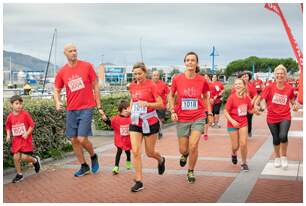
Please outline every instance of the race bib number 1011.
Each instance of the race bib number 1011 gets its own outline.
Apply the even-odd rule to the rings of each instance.
[[[190,98],[182,98],[182,104],[181,109],[184,110],[197,110],[198,108],[198,99]]]

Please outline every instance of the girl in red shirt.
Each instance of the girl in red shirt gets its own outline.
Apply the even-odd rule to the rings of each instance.
[[[158,133],[160,128],[159,120],[155,109],[162,109],[164,108],[162,99],[160,95],[158,94],[156,86],[152,81],[146,78],[147,72],[146,67],[144,63],[136,63],[133,67],[133,74],[135,78],[135,82],[130,83],[129,89],[131,96],[131,123],[129,127],[130,134],[132,146],[132,151],[134,158],[135,177],[135,185],[131,189],[132,192],[137,192],[143,189],[142,176],[141,155],[142,141],[144,138],[145,146],[145,150],[148,157],[156,159],[158,163],[158,174],[161,175],[165,172],[165,158],[155,151],[155,146],[157,138]]]
[[[119,173],[119,164],[121,155],[123,150],[125,151],[127,159],[126,160],[126,169],[130,170],[132,166],[130,157],[131,143],[129,132],[129,126],[131,123],[130,114],[128,110],[129,104],[127,101],[122,100],[119,105],[118,108],[119,114],[115,116],[110,119],[105,115],[101,115],[104,122],[114,129],[114,143],[117,148],[117,151],[115,161],[115,166],[112,171],[115,176]]]
[[[34,126],[34,122],[32,118],[29,113],[23,110],[23,100],[19,95],[15,95],[10,98],[11,107],[13,111],[8,115],[6,122],[6,131],[7,135],[6,138],[6,142],[10,142],[11,138],[11,133],[13,137],[11,145],[11,154],[13,155],[15,168],[17,173],[15,177],[12,181],[14,183],[19,182],[23,180],[23,175],[21,172],[21,168],[20,164],[22,160],[33,164],[36,173],[38,173],[40,169],[40,159],[38,156],[32,157],[33,152],[32,133]]]
[[[211,97],[213,100],[213,110],[212,110],[214,118],[213,126],[214,128],[218,128],[222,127],[217,123],[219,122],[219,118],[220,110],[222,103],[221,99],[224,91],[224,87],[222,83],[219,80],[218,82],[218,77],[217,75],[213,75],[212,79],[212,83],[213,91]]]
[[[247,87],[245,81],[241,78],[236,79],[234,84],[235,92],[230,95],[227,100],[224,111],[225,116],[228,120],[227,125],[227,130],[228,130],[232,145],[232,163],[236,165],[238,161],[237,158],[237,152],[240,147],[241,157],[242,159],[241,170],[245,171],[249,170],[248,166],[246,162],[247,154],[247,143],[248,127],[247,112],[251,113],[252,106],[250,97],[247,94]]]
[[[257,105],[258,105],[261,99],[265,99],[267,106],[267,123],[273,138],[274,152],[275,153],[274,166],[278,168],[282,166],[283,169],[287,169],[288,165],[287,157],[288,137],[288,132],[290,127],[291,121],[291,115],[289,103],[290,102],[292,106],[294,111],[298,111],[294,96],[294,89],[290,85],[286,83],[287,69],[282,65],[280,65],[275,68],[274,73],[276,82],[272,84],[265,88],[261,95],[255,103]],[[257,112],[260,108],[257,106],[256,108]]]
[[[209,87],[207,81],[199,74],[198,59],[197,53],[190,52],[185,55],[184,61],[186,69],[184,73],[176,75],[172,81],[169,99],[171,115],[172,120],[177,122],[177,133],[179,145],[179,150],[181,154],[180,162],[180,166],[185,166],[187,162],[187,158],[189,155],[189,162],[188,166],[187,179],[189,183],[195,183],[194,169],[197,161],[198,153],[198,145],[200,137],[204,129],[205,119],[204,104],[206,104],[208,109],[208,115],[212,117],[211,109],[209,105],[208,95],[209,93]],[[177,96],[175,104],[174,102],[174,96]]]

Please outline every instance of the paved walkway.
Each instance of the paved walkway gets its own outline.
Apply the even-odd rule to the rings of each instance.
[[[230,142],[225,127],[225,119],[221,116],[221,129],[209,129],[209,141],[200,140],[199,157],[195,173],[197,179],[195,184],[189,184],[186,180],[186,168],[179,167],[179,157],[175,126],[170,127],[164,130],[164,138],[157,142],[157,150],[166,157],[166,173],[161,176],[157,174],[156,161],[143,156],[144,190],[137,193],[131,193],[130,188],[133,183],[133,171],[128,171],[124,169],[125,155],[122,153],[120,174],[113,176],[111,172],[114,163],[115,151],[111,137],[95,137],[93,141],[97,151],[102,169],[97,175],[90,174],[79,178],[73,177],[73,173],[79,166],[73,155],[62,160],[43,165],[42,172],[38,174],[34,174],[31,168],[25,173],[26,177],[22,182],[15,184],[10,183],[14,174],[4,175],[3,202],[138,202],[218,202],[284,202],[299,203],[303,202],[303,152],[302,111],[294,114],[289,134],[289,144],[288,151],[289,167],[286,171],[273,167],[273,150],[271,136],[265,121],[265,116],[254,116],[253,136],[248,143],[248,154],[249,172],[240,172],[239,165],[232,165],[230,158]]]

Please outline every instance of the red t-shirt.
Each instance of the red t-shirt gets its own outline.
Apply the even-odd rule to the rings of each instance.
[[[131,83],[129,89],[132,99],[133,104],[137,103],[139,101],[145,101],[149,103],[154,102],[156,102],[156,98],[159,96],[160,96],[157,91],[156,85],[151,81],[151,80],[147,79],[142,83],[138,84],[134,82]],[[150,117],[152,118],[148,118],[148,121],[149,125],[152,125],[158,122],[159,121],[158,118],[154,117]],[[155,110],[155,109],[154,109],[150,107],[146,108],[147,113],[149,113]],[[137,126],[142,127],[142,121],[140,118],[139,123]]]
[[[253,85],[257,91],[257,92],[261,90],[262,90],[262,84],[263,84],[262,80],[258,79],[259,80],[254,80],[253,83]]]
[[[92,83],[93,81],[97,80],[97,76],[91,64],[87,62],[78,60],[76,65],[73,67],[71,67],[66,63],[58,72],[55,79],[55,88],[61,89],[65,86],[66,90],[67,100],[67,110],[78,110],[91,108],[96,106],[96,103],[93,90]]]
[[[228,98],[225,107],[231,117],[241,125],[237,128],[241,128],[244,127],[248,125],[247,118],[247,114],[252,108],[251,101],[250,97],[246,95],[242,97],[243,98],[238,97],[236,93],[232,93]],[[235,128],[231,123],[230,121],[227,121],[227,127],[230,128]]]
[[[293,89],[289,84],[285,84],[285,86],[283,89],[279,89],[276,87],[276,83],[272,83],[274,84],[270,84],[270,86],[265,88],[261,95],[262,98],[266,100],[268,114],[267,115],[267,122],[270,124],[276,123],[280,122],[284,120],[291,120],[291,114],[290,110],[289,101],[294,98],[294,93]]]
[[[177,114],[179,122],[192,122],[206,117],[204,111],[204,107],[203,94],[207,94],[209,91],[209,86],[207,82],[204,77],[198,74],[192,79],[187,79],[184,73],[176,75],[172,82],[171,89],[172,94],[177,94],[176,104],[174,109]]]
[[[22,110],[19,114],[15,115],[14,115],[12,111],[8,116],[5,124],[6,128],[6,130],[10,130],[13,136],[11,148],[11,152],[14,154],[18,152],[32,152],[33,150],[32,137],[32,133],[28,135],[28,136],[25,140],[22,136],[31,126],[33,129],[35,124],[30,114],[24,110]]]
[[[221,96],[219,96],[220,94],[224,89],[224,87],[222,83],[218,81],[214,82],[211,82],[212,86],[212,93],[211,98],[214,98],[216,96],[218,97],[214,100],[214,104],[220,104],[221,102]]]
[[[272,85],[272,80],[266,80],[264,84],[265,87],[268,87],[271,83]]]
[[[164,108],[165,107],[166,107],[167,96],[169,93],[169,89],[166,83],[165,84],[162,80],[158,80],[155,84],[156,84],[157,90],[163,101]],[[153,82],[154,84],[154,81]]]
[[[120,148],[124,150],[130,150],[131,148],[131,144],[129,132],[129,126],[131,123],[131,121],[130,116],[126,117],[118,115],[115,115],[111,120],[111,126],[114,130],[114,142],[115,146]]]

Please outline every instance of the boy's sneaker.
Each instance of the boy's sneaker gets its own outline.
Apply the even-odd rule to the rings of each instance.
[[[119,174],[119,167],[117,166],[115,166],[112,170],[113,175],[115,175]]]
[[[38,173],[39,173],[41,167],[40,158],[38,156],[34,156],[36,157],[32,157],[36,159],[36,161],[37,162],[33,163],[34,169],[35,167],[35,172]]]
[[[242,164],[241,166],[241,170],[245,172],[248,172],[249,170],[248,165],[246,164]]]
[[[12,183],[15,183],[20,182],[24,179],[22,174],[18,174],[18,172],[15,177],[12,181]]]
[[[132,164],[131,161],[126,161],[126,169],[129,170],[132,168]]]
[[[186,165],[187,161],[188,155],[184,156],[185,155],[181,155],[180,160],[180,166],[183,167]]]
[[[283,169],[286,170],[288,167],[288,161],[286,156],[282,156],[281,159],[281,164]]]
[[[80,170],[74,173],[75,178],[76,177],[80,177],[90,173],[90,169],[88,165],[86,164],[82,164]]]
[[[238,162],[237,155],[233,155],[231,156],[232,158],[232,162],[235,166]]]
[[[187,181],[192,184],[195,182],[195,177],[193,172],[191,171],[190,170],[187,174]]]
[[[143,189],[144,189],[143,183],[140,181],[136,181],[135,179],[135,184],[131,189],[132,192],[137,192]]]
[[[277,168],[281,167],[281,160],[278,156],[278,158],[275,158],[274,161],[274,167]]]
[[[162,162],[159,162],[158,165],[158,174],[161,175],[164,173],[165,169],[165,157],[162,157]]]
[[[94,154],[93,158],[92,156],[91,159],[91,169],[92,173],[96,174],[97,173],[98,173],[100,168],[99,167],[98,157],[97,154]]]

